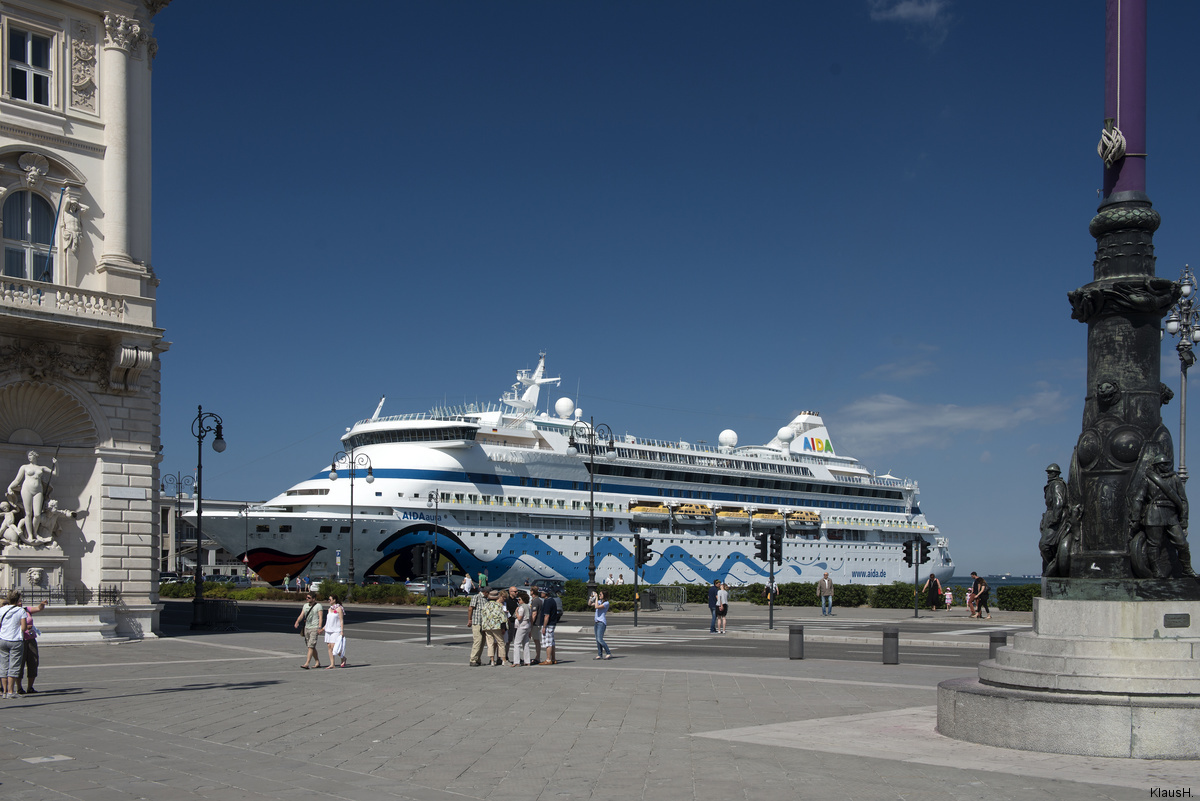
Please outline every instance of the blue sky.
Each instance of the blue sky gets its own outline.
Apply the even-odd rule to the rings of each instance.
[[[801,409],[821,411],[838,452],[920,483],[923,510],[949,537],[959,571],[1035,573],[1045,466],[1067,463],[1081,424],[1087,328],[1071,319],[1065,293],[1091,281],[1095,243],[1087,231],[1103,176],[1095,148],[1103,123],[1104,3],[839,2],[373,2],[337,18],[327,3],[176,2],[157,16],[154,79],[154,266],[160,278],[158,320],[171,344],[162,371],[163,472],[193,472],[197,445],[189,430],[198,404],[223,416],[228,450],[218,456],[205,444],[205,496],[263,500],[328,464],[347,425],[369,416],[386,393],[385,413],[420,412],[442,402],[492,401],[545,349],[549,368],[587,415],[636,436],[715,442],[721,429],[734,428],[743,444],[765,442]],[[1198,72],[1192,36],[1200,27],[1200,4],[1160,4],[1150,14],[1148,192],[1164,221],[1155,238],[1159,274],[1176,279],[1185,262],[1196,261]],[[1163,379],[1178,391],[1178,362],[1168,337]],[[1178,399],[1163,410],[1174,432],[1178,426]]]

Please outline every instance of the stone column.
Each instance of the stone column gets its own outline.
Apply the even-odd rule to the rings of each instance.
[[[135,19],[109,12],[104,17],[105,31],[100,76],[101,114],[105,127],[106,150],[103,166],[104,196],[104,242],[101,260],[127,264],[131,261],[129,242],[130,204],[130,145],[128,87],[129,58],[133,49],[139,47],[143,35],[140,23]]]
[[[1146,0],[1110,0],[1107,7],[1105,129],[1100,148],[1104,164],[1105,196],[1089,229],[1097,241],[1093,282],[1069,294],[1073,317],[1088,324],[1087,383],[1083,425],[1070,470],[1069,502],[1080,507],[1082,515],[1066,574],[1073,578],[1110,579],[1132,578],[1129,550],[1128,496],[1131,480],[1154,450],[1173,456],[1172,437],[1161,421],[1160,334],[1162,317],[1180,295],[1177,283],[1156,277],[1152,237],[1161,220],[1145,192]]]

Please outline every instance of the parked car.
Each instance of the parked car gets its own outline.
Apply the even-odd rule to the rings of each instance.
[[[565,592],[565,581],[552,579],[537,579],[532,582],[531,588],[541,589],[545,589],[551,597],[559,597]]]
[[[448,580],[445,575],[433,576],[429,594],[439,597],[454,597],[458,595],[462,577],[452,577]],[[420,580],[410,580],[405,582],[406,589],[413,595],[427,595],[425,579]]]
[[[180,582],[180,573],[173,571],[160,572],[160,585],[163,585]]]
[[[394,585],[398,583],[394,578],[388,576],[372,575],[368,575],[363,578],[362,583],[364,586],[379,585]]]
[[[229,576],[224,583],[226,583],[233,588],[238,589],[247,589],[251,588],[252,584],[251,580],[245,576]]]

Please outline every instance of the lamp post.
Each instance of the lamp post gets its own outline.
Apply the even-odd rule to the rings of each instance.
[[[172,539],[171,550],[176,556],[176,571],[182,575],[182,561],[178,549],[178,539],[181,519],[180,500],[180,494],[186,487],[194,487],[195,481],[193,476],[183,476],[178,473],[165,475],[160,482],[160,493],[166,493],[168,485],[174,488],[174,507],[175,511],[174,524],[171,534]]]
[[[195,588],[191,629],[200,628],[203,624],[202,525],[202,444],[208,432],[216,433],[212,446],[215,452],[222,453],[227,446],[223,437],[223,420],[214,413],[203,413],[202,406],[198,406],[198,414],[192,425],[192,433],[197,438],[198,450],[198,460],[195,481],[197,518],[196,533],[196,561],[194,581]]]
[[[250,504],[246,503],[239,511],[239,515],[243,517],[244,523],[244,549],[242,558],[243,564],[243,575],[248,577],[248,521]]]
[[[1196,360],[1196,356],[1193,352],[1193,342],[1200,342],[1200,311],[1194,308],[1196,289],[1196,280],[1189,266],[1185,265],[1180,278],[1181,299],[1171,308],[1165,324],[1166,331],[1173,336],[1179,334],[1179,341],[1176,346],[1181,366],[1179,456],[1178,474],[1183,483],[1188,479],[1185,456],[1186,440],[1187,370]]]
[[[337,468],[339,464],[346,464],[349,470],[350,488],[350,521],[349,594],[353,595],[353,590],[356,584],[355,575],[354,548],[354,480],[356,476],[356,467],[366,467],[367,473],[365,481],[369,484],[374,482],[373,470],[370,459],[365,453],[356,453],[352,447],[349,453],[340,451],[334,455],[329,475],[330,481],[336,481],[338,477]]]
[[[579,420],[572,424],[567,453],[574,456],[579,454],[579,441],[586,440],[588,445],[589,467],[589,541],[588,588],[590,594],[596,591],[594,542],[595,538],[595,506],[594,499],[595,477],[595,455],[597,439],[607,440],[605,455],[610,460],[616,457],[615,443],[611,428],[607,425],[602,423],[597,426],[591,417],[587,423]]]
[[[426,574],[427,604],[426,609],[427,647],[432,647],[431,634],[431,594],[432,578],[438,553],[437,546],[440,490],[436,488],[429,492],[427,505],[434,509],[433,539],[432,550],[426,560]],[[446,595],[449,597],[449,582]]]

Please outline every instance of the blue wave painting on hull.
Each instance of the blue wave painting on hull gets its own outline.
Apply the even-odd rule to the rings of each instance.
[[[486,572],[495,582],[510,571],[533,578],[587,579],[587,558],[574,562],[548,545],[535,555],[537,561],[530,563],[528,554],[500,554],[488,560],[477,558],[457,535],[442,526],[436,526],[439,556],[470,575]],[[677,546],[671,546],[669,559],[658,553],[658,559],[641,570],[642,581],[653,584],[710,582],[728,577],[735,566],[767,580],[769,572],[738,551],[723,558],[719,564],[705,564]],[[377,548],[381,556],[365,573],[391,575],[399,578],[411,576],[409,555],[414,546],[433,542],[435,526],[422,522],[404,528],[385,539]],[[595,554],[597,565],[605,558],[615,558],[632,573],[633,567],[633,552],[606,536],[597,538]],[[814,567],[820,570],[840,571],[844,562],[815,561],[790,563],[776,569],[775,578],[781,582],[802,580],[802,567]],[[534,536],[527,532],[517,532],[512,539],[525,535]],[[533,543],[543,544],[541,540],[534,538]]]

